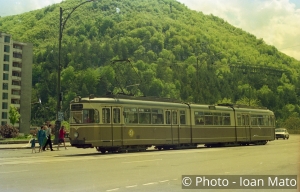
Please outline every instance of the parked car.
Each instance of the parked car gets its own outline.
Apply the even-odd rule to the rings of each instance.
[[[289,139],[289,134],[286,128],[278,128],[276,129],[275,130],[275,135],[277,140],[279,139],[277,138]]]

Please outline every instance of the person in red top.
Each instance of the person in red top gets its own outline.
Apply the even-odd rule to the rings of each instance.
[[[61,126],[61,127],[59,131],[59,136],[57,150],[59,150],[59,147],[61,143],[63,143],[65,148],[66,149],[67,149],[65,145],[65,141],[64,138],[66,131],[64,130],[64,126]]]

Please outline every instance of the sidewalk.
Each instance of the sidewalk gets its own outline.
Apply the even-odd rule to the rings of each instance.
[[[0,150],[9,149],[30,149],[31,147],[30,148],[31,144],[29,143],[20,143],[18,144],[0,144]],[[66,147],[71,147],[70,143],[68,142],[64,143],[66,144]],[[38,142],[37,144],[36,142],[36,148],[40,147],[39,146]],[[58,145],[53,145],[53,147],[55,147]],[[63,147],[63,145],[59,146],[62,147]]]

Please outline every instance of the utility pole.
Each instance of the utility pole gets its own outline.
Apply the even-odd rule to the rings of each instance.
[[[57,106],[56,113],[55,132],[55,139],[53,140],[54,144],[57,144],[58,142],[58,132],[61,126],[61,121],[63,121],[63,112],[61,112],[62,106],[63,95],[61,91],[61,72],[62,68],[61,63],[61,48],[62,38],[64,27],[68,19],[75,10],[82,5],[89,2],[93,2],[95,0],[85,0],[87,1],[83,2],[72,8],[70,13],[69,12],[67,16],[64,21],[63,18],[63,12],[64,10],[60,7],[59,29],[59,38],[58,57],[58,66],[57,70],[58,74],[57,79]],[[65,9],[68,10],[70,9]]]

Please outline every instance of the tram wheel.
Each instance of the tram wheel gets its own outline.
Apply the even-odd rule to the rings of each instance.
[[[100,152],[104,154],[105,152],[106,154],[106,150],[100,150]]]

